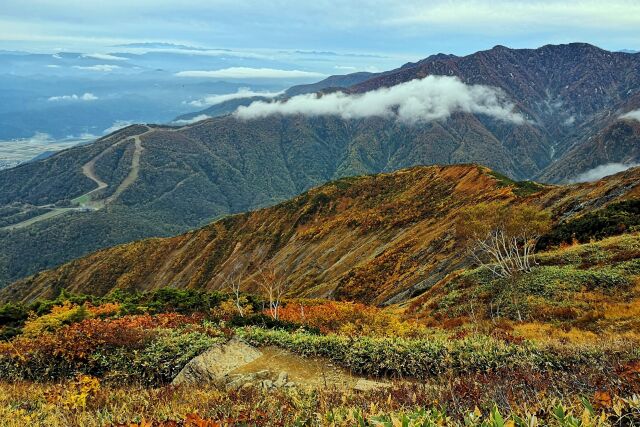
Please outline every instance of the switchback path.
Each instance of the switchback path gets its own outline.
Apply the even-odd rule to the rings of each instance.
[[[108,147],[82,166],[82,171],[85,176],[95,182],[97,187],[71,201],[79,206],[73,207],[52,207],[52,205],[40,206],[52,209],[43,214],[18,223],[0,228],[2,230],[13,230],[23,228],[44,220],[56,217],[71,211],[77,211],[98,210],[117,199],[125,190],[131,186],[139,176],[140,162],[141,156],[144,149],[142,145],[141,137],[154,131],[149,126],[145,126],[147,130],[140,134],[126,138]],[[95,164],[99,159],[115,147],[126,142],[131,140],[132,137],[135,145],[131,166],[129,173],[110,197],[103,199],[93,199],[94,196],[110,185],[97,176],[95,170]]]
[[[141,134],[134,136],[134,141],[135,147],[132,159],[131,167],[128,175],[120,184],[112,195],[106,199],[105,204],[111,203],[112,201],[117,199],[121,194],[135,182],[139,175],[140,163],[141,156],[144,149],[142,145],[141,137],[153,131],[154,130],[147,127],[147,131]]]

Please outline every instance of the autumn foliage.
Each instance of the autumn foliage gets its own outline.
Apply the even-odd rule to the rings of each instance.
[[[389,335],[402,336],[419,335],[422,331],[421,326],[413,322],[401,320],[400,316],[392,312],[360,303],[319,300],[291,300],[280,311],[280,320],[297,323],[319,329],[323,333],[337,333],[347,335],[362,335],[385,336]]]
[[[119,377],[129,377],[151,382],[164,381],[172,376],[191,358],[215,342],[223,333],[220,329],[207,326],[202,314],[184,315],[173,313],[154,315],[131,315],[113,318],[88,318],[53,329],[41,329],[39,335],[33,335],[34,325],[51,324],[50,315],[41,316],[47,321],[38,323],[39,318],[31,319],[24,328],[30,333],[21,335],[10,341],[0,343],[0,368],[3,378],[13,378],[54,379],[74,376],[79,373],[91,375],[115,375]],[[52,315],[60,317],[65,313],[79,309],[70,305],[66,305],[52,311]],[[95,312],[105,312],[108,308],[95,308]]]

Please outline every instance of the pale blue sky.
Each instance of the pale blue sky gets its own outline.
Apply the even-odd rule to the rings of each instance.
[[[391,0],[356,1],[352,0],[273,0],[269,1],[237,0],[2,0],[0,8],[0,49],[24,50],[46,52],[58,50],[89,52],[115,52],[113,45],[132,42],[170,42],[210,48],[228,48],[248,54],[276,55],[279,50],[329,51],[387,56],[397,63],[418,59],[439,52],[462,55],[501,44],[511,47],[537,47],[548,43],[589,42],[611,50],[640,49],[640,0],[576,1],[544,0],[465,0],[461,1]],[[389,62],[371,57],[366,61],[373,67],[387,67]]]

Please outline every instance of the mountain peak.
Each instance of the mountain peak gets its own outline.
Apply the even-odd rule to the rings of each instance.
[[[588,43],[580,42],[570,42],[572,43],[560,44],[548,44],[543,46],[538,49],[543,52],[551,51],[560,53],[575,52],[580,52],[585,53],[589,52],[598,53],[611,53],[611,52],[594,45]]]
[[[514,50],[506,46],[502,45],[496,45],[491,49],[489,50],[494,51],[509,51]]]

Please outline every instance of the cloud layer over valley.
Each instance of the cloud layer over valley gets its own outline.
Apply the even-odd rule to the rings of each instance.
[[[200,114],[190,119],[186,119],[176,120],[173,121],[172,124],[177,125],[186,125],[211,118],[211,116],[204,114]]]
[[[633,110],[626,113],[619,117],[622,119],[630,119],[640,121],[640,109],[636,110]]]
[[[353,119],[369,117],[395,117],[401,121],[410,123],[423,122],[445,119],[455,112],[462,112],[486,115],[499,120],[520,124],[525,122],[524,116],[514,111],[513,103],[508,101],[499,89],[481,85],[467,85],[455,77],[443,76],[429,76],[423,79],[418,79],[387,88],[378,89],[362,94],[347,94],[339,92],[322,95],[310,94],[295,96],[285,101],[271,102],[257,101],[246,107],[239,107],[235,113],[238,118],[245,119],[260,118],[275,114],[290,115],[302,114],[311,116],[330,115],[338,115],[345,119]]]
[[[321,78],[327,76],[321,73],[308,71],[294,70],[288,70],[268,68],[234,67],[230,67],[225,69],[206,71],[183,71],[176,73],[176,76],[181,77],[211,78],[230,79],[269,79],[292,78]]]
[[[98,100],[98,97],[91,93],[85,93],[81,95],[74,94],[70,95],[54,96],[48,98],[48,100],[53,102],[58,101],[93,101]]]
[[[591,182],[596,181],[607,176],[615,174],[640,165],[636,163],[627,164],[619,163],[606,163],[608,164],[601,165],[587,171],[579,175],[571,181],[576,183],[587,182]]]

